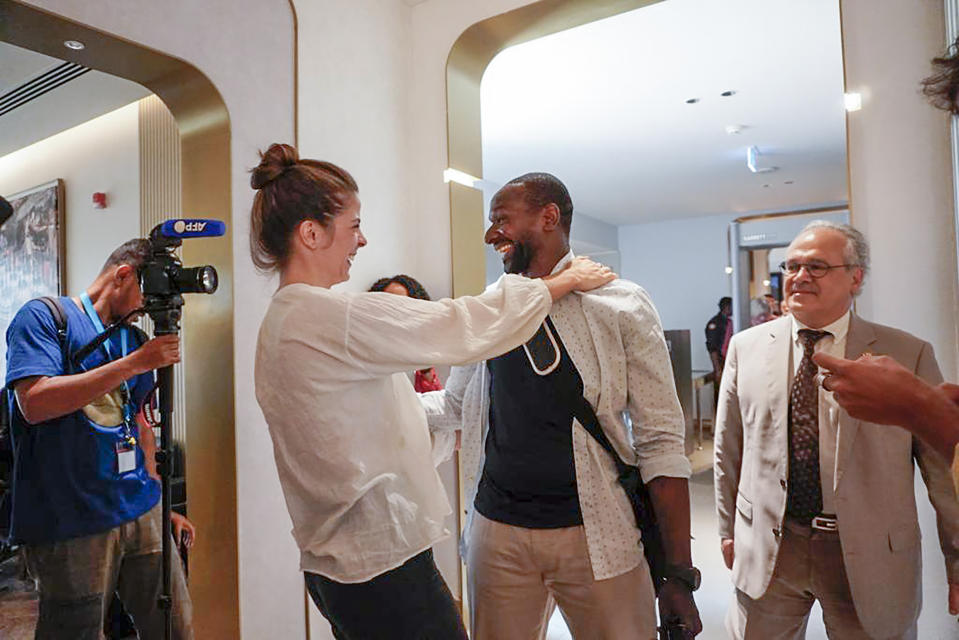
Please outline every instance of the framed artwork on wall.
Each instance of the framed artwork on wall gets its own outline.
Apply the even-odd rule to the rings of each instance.
[[[64,238],[65,234],[64,205],[64,185],[61,179],[52,181],[6,197],[14,209],[12,216],[0,226],[0,327],[4,332],[17,311],[25,302],[36,297],[61,295],[65,282]],[[0,370],[6,366],[0,358]]]

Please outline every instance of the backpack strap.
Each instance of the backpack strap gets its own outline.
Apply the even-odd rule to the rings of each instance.
[[[38,298],[49,310],[53,318],[57,332],[58,340],[63,357],[64,369],[64,373],[67,374],[71,372],[70,361],[68,354],[67,331],[67,317],[65,312],[59,299],[49,296],[45,296]]]

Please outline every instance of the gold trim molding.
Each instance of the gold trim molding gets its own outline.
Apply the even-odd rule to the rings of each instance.
[[[183,259],[186,264],[213,264],[220,274],[220,288],[214,296],[190,296],[184,312],[184,355],[190,365],[186,371],[187,460],[186,467],[190,516],[201,532],[191,553],[190,584],[197,638],[239,638],[239,610],[233,342],[233,282],[232,225],[228,223],[226,236],[184,243]],[[139,83],[152,91],[165,103],[177,122],[181,144],[182,205],[185,213],[232,222],[231,197],[230,124],[224,101],[210,80],[190,63],[13,0],[0,0],[0,41],[73,62]],[[72,38],[88,45],[81,51],[67,50],[62,43]]]

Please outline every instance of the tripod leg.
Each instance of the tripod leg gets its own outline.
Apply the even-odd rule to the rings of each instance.
[[[173,555],[171,532],[171,484],[170,479],[172,462],[171,447],[171,420],[173,404],[173,365],[158,369],[160,421],[160,447],[157,453],[157,467],[161,480],[162,500],[162,532],[163,536],[162,557],[162,588],[158,603],[164,614],[164,639],[172,640],[173,636],[172,586],[171,565]]]

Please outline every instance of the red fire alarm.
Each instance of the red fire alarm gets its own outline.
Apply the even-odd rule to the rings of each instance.
[[[95,192],[92,197],[93,205],[95,209],[102,209],[106,208],[106,203],[107,197],[105,193],[101,192]]]

